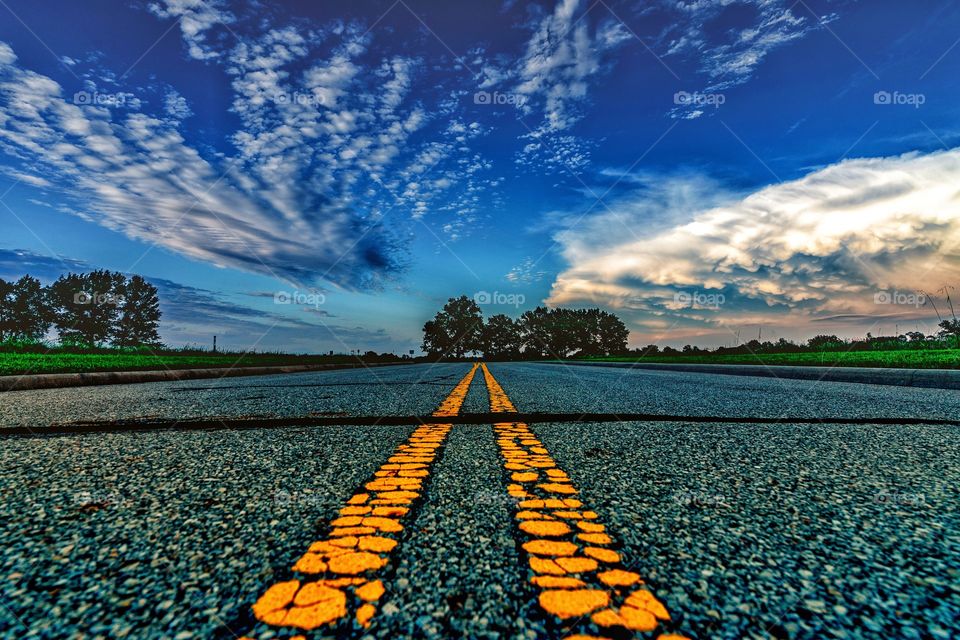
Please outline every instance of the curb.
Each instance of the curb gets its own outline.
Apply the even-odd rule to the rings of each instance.
[[[762,365],[643,363],[617,362],[593,362],[566,361],[546,363],[580,366],[595,366],[664,371],[776,378],[896,386],[947,389],[960,389],[960,370],[946,369],[917,369],[841,367]]]
[[[71,387],[172,381],[297,373],[366,367],[393,366],[406,363],[396,363],[289,365],[225,368],[182,369],[162,370],[75,373],[12,375],[0,376],[0,392]]]

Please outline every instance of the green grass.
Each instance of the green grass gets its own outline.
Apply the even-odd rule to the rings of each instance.
[[[677,363],[702,364],[752,364],[775,365],[903,368],[925,369],[936,368],[955,369],[960,368],[960,349],[915,349],[910,350],[827,352],[765,354],[747,354],[725,355],[701,354],[668,356],[658,355],[639,357],[601,357],[583,358],[585,360],[624,362]]]
[[[296,364],[333,364],[357,361],[349,356],[322,356],[271,354],[190,354],[100,353],[22,353],[0,352],[0,375],[10,375],[59,373],[177,369],[216,367],[285,365]]]

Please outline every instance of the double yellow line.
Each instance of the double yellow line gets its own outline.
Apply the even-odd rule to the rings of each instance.
[[[507,479],[507,492],[517,500],[516,525],[530,569],[530,581],[537,590],[540,607],[565,630],[568,640],[603,637],[587,634],[596,626],[621,636],[654,631],[671,619],[666,609],[645,586],[640,575],[623,567],[614,542],[596,513],[585,507],[568,475],[556,463],[525,423],[505,422],[493,424]],[[291,640],[306,640],[302,632],[325,626],[337,627],[353,620],[360,629],[368,626],[386,589],[379,575],[389,563],[390,554],[398,546],[404,518],[423,499],[423,485],[453,425],[439,422],[419,427],[349,500],[330,523],[330,535],[311,544],[307,552],[292,566],[293,578],[271,585],[252,607],[254,617],[273,631],[284,629]],[[479,366],[475,364],[432,415],[439,418],[457,416]],[[515,412],[514,406],[484,363],[482,367],[492,413]],[[657,640],[683,640],[682,636],[661,633]]]
[[[329,537],[312,543],[308,550],[292,567],[295,578],[271,585],[252,607],[254,618],[268,626],[308,631],[327,625],[336,626],[352,618],[361,627],[367,627],[377,610],[377,603],[385,592],[383,581],[376,576],[389,564],[389,555],[399,544],[398,536],[404,529],[402,522],[413,507],[422,500],[424,483],[452,426],[439,422],[418,427],[412,434],[374,474],[339,510],[339,516],[331,521]],[[439,418],[457,416],[477,370],[476,363],[432,415]]]
[[[586,508],[567,473],[560,468],[525,423],[505,422],[493,424],[505,471],[509,476],[508,493],[518,500],[515,517],[531,572],[530,582],[540,589],[538,599],[541,608],[559,620],[568,634],[580,629],[589,633],[589,623],[622,635],[626,632],[652,632],[671,618],[664,605],[645,587],[640,575],[623,567],[620,554],[612,548],[615,542],[598,519],[598,514]],[[516,412],[515,407],[484,363],[482,368],[493,412]],[[603,637],[582,633],[566,636],[568,640]],[[680,640],[684,637],[670,633],[658,635],[658,640]]]

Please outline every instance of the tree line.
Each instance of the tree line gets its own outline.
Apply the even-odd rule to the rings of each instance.
[[[110,345],[120,347],[160,346],[159,321],[161,315],[157,288],[138,275],[128,276],[118,272],[96,270],[88,273],[67,273],[46,287],[34,276],[26,275],[11,283],[0,278],[0,342],[38,342],[43,340],[53,326],[56,330],[61,344],[66,346],[95,347]]]
[[[549,309],[541,307],[524,312],[517,320],[503,314],[494,315],[485,321],[480,306],[465,295],[449,300],[433,319],[424,324],[422,350],[432,357],[452,357],[461,358],[471,353],[482,353],[484,357],[494,359],[543,358],[564,358],[569,356],[614,355],[626,352],[629,331],[621,320],[615,315],[599,309]]]

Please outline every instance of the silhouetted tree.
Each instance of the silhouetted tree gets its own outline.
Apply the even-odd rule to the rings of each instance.
[[[809,348],[819,350],[832,348],[843,344],[843,341],[835,335],[818,335],[806,341]]]
[[[8,340],[11,336],[14,326],[12,321],[13,285],[5,280],[0,279],[0,342]]]
[[[159,297],[157,288],[138,275],[134,275],[122,283],[118,282],[119,311],[113,335],[113,343],[121,347],[155,346],[161,344],[158,330],[161,313],[159,307]]]
[[[5,310],[0,313],[5,319],[4,323],[7,327],[3,334],[6,339],[26,341],[40,341],[50,328],[52,321],[52,313],[46,290],[36,278],[25,275],[13,283],[6,283],[7,293],[2,297]]]
[[[549,310],[544,307],[538,307],[533,310],[528,310],[521,315],[519,322],[524,353],[530,356],[539,357],[550,355],[549,346],[549,329],[548,322]]]
[[[519,356],[522,345],[522,339],[518,323],[505,315],[500,314],[492,316],[488,319],[483,331],[483,353],[486,358],[511,359]]]
[[[482,347],[482,339],[483,321],[481,309],[477,303],[466,296],[457,298],[451,298],[439,313],[435,315],[434,319],[425,323],[422,350],[435,357],[452,356],[461,358],[468,352],[480,351]]]
[[[122,303],[122,293],[125,280],[123,274],[100,270],[84,274],[70,273],[59,278],[51,285],[50,292],[55,311],[55,325],[58,331],[61,343],[92,346],[99,346],[106,342],[114,335],[120,307]]]

